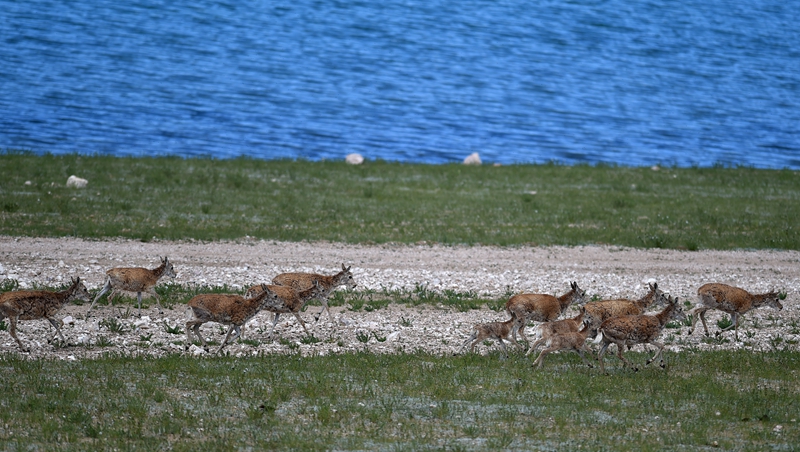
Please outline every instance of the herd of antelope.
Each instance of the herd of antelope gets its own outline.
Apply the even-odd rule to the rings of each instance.
[[[646,362],[651,363],[659,357],[661,368],[665,367],[662,355],[664,344],[656,340],[668,322],[675,320],[684,321],[687,317],[676,297],[667,296],[659,289],[657,284],[649,284],[649,292],[638,300],[618,299],[586,302],[586,293],[573,281],[570,291],[558,297],[545,294],[516,294],[508,300],[505,307],[511,318],[504,322],[492,322],[475,325],[473,334],[463,343],[460,350],[470,344],[471,351],[481,341],[491,338],[497,339],[507,357],[504,339],[518,346],[517,333],[528,342],[523,332],[529,321],[537,321],[538,337],[526,352],[526,356],[543,344],[547,346],[534,361],[533,366],[541,367],[544,357],[553,351],[570,350],[577,352],[586,365],[593,367],[585,358],[584,352],[592,353],[585,340],[591,336],[596,344],[601,344],[597,358],[600,363],[601,371],[605,373],[603,357],[611,343],[616,344],[618,357],[624,364],[638,371],[623,355],[623,348],[639,344],[651,344],[657,347],[656,354]],[[721,331],[734,328],[735,339],[738,340],[738,326],[741,316],[752,309],[762,306],[768,306],[781,310],[780,294],[774,291],[762,294],[751,294],[743,289],[719,283],[708,283],[697,289],[699,304],[687,313],[693,315],[689,335],[693,332],[698,318],[702,321],[706,336],[710,335],[704,315],[711,308],[730,314],[732,324]],[[572,304],[580,306],[578,315],[572,318],[557,320]],[[653,305],[665,306],[661,311],[653,314],[645,314],[646,309]]]
[[[225,339],[217,352],[242,335],[245,323],[262,310],[274,312],[274,319],[269,335],[270,339],[280,315],[291,313],[295,316],[307,334],[310,334],[299,313],[309,300],[318,299],[331,320],[333,319],[327,304],[328,295],[339,285],[352,289],[356,287],[350,268],[342,265],[342,270],[331,276],[309,273],[282,273],[273,278],[271,285],[265,284],[254,285],[247,290],[244,296],[236,294],[202,294],[194,296],[187,304],[194,317],[186,323],[187,347],[192,341],[192,335],[196,336],[207,350],[207,344],[199,330],[204,323],[214,322],[230,326]],[[9,319],[9,333],[23,352],[29,351],[17,337],[16,328],[19,320],[47,319],[55,329],[62,343],[66,342],[61,332],[62,321],[54,317],[66,303],[77,300],[88,302],[91,296],[80,278],[75,278],[66,290],[58,292],[39,290],[10,291],[0,294],[0,320]],[[163,278],[177,276],[172,264],[166,256],[157,268],[113,268],[107,271],[105,283],[92,301],[86,314],[88,318],[96,302],[109,290],[108,302],[121,292],[137,293],[138,312],[140,317],[142,293],[148,294],[156,299],[159,313],[164,313],[154,286]]]
[[[529,343],[524,330],[530,322],[537,322],[537,337],[526,352],[526,356],[542,345],[546,347],[532,364],[541,368],[544,357],[553,351],[574,350],[580,355],[584,363],[591,367],[583,353],[591,351],[586,341],[591,336],[600,347],[597,358],[604,373],[603,357],[611,343],[617,345],[617,355],[624,364],[638,370],[623,355],[623,349],[638,344],[653,344],[658,349],[647,365],[661,357],[660,364],[664,368],[662,353],[665,344],[656,341],[666,324],[673,320],[684,321],[687,317],[677,299],[664,294],[655,283],[649,285],[649,292],[638,300],[618,299],[586,302],[586,293],[573,281],[568,292],[558,297],[545,294],[516,294],[508,300],[505,307],[510,317],[507,321],[483,323],[474,326],[472,335],[461,345],[459,352],[469,345],[471,350],[485,339],[497,339],[507,357],[506,340],[518,347],[517,334]],[[349,267],[342,264],[342,270],[333,275],[310,273],[283,273],[274,277],[271,284],[256,284],[242,294],[200,294],[187,301],[194,318],[186,322],[187,347],[191,344],[193,334],[208,349],[206,341],[200,334],[200,327],[208,321],[230,326],[218,352],[244,334],[244,325],[262,310],[273,312],[274,318],[268,337],[271,338],[280,315],[292,313],[306,332],[310,334],[299,313],[309,300],[318,299],[323,306],[316,319],[325,311],[333,322],[327,302],[329,294],[340,285],[354,290],[356,285]],[[10,291],[0,294],[0,320],[9,319],[9,333],[22,351],[28,351],[16,335],[18,320],[48,319],[62,343],[66,342],[61,332],[62,322],[54,317],[63,306],[74,300],[89,301],[92,297],[80,278],[74,278],[66,290],[58,292],[39,290]],[[689,335],[693,332],[698,318],[702,321],[705,334],[709,335],[704,313],[715,308],[731,315],[731,325],[721,331],[733,328],[736,341],[741,316],[756,307],[767,306],[782,310],[779,293],[751,294],[743,289],[719,283],[709,283],[698,288],[698,305],[687,313],[693,315]],[[156,298],[159,313],[163,312],[159,298],[154,288],[162,278],[177,276],[172,264],[165,256],[157,268],[113,268],[107,271],[105,283],[92,301],[87,313],[87,318],[98,300],[110,290],[109,301],[121,292],[136,293],[140,317],[142,293]],[[580,307],[575,317],[558,320],[572,304]],[[664,306],[660,312],[645,315],[645,310],[654,305]]]

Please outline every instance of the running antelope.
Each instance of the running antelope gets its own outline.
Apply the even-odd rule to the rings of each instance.
[[[350,270],[351,267],[346,267],[342,263],[342,270],[336,274],[328,276],[319,274],[297,272],[280,274],[274,277],[272,281],[273,285],[287,286],[292,288],[296,291],[300,291],[308,289],[313,286],[313,281],[317,280],[326,291],[324,296],[319,296],[318,298],[323,307],[315,316],[315,320],[319,320],[323,310],[327,312],[331,322],[334,321],[327,302],[328,295],[338,286],[345,286],[349,289],[354,289],[357,285]],[[249,288],[245,296],[252,296],[260,290],[259,285]]]
[[[738,325],[741,316],[751,310],[763,306],[770,306],[781,311],[783,307],[779,300],[780,296],[777,292],[772,291],[767,293],[753,295],[743,289],[719,283],[711,283],[701,286],[698,290],[699,305],[689,311],[693,316],[692,324],[689,334],[693,333],[698,316],[702,322],[707,337],[709,334],[704,313],[710,309],[717,309],[730,314],[732,324],[720,331],[726,331],[734,327],[735,340],[738,340]]]
[[[230,326],[223,342],[217,351],[218,354],[225,345],[236,340],[240,336],[242,326],[264,308],[271,305],[278,305],[280,302],[277,294],[269,289],[266,285],[262,285],[260,293],[252,298],[245,298],[240,295],[230,294],[199,294],[189,300],[188,305],[192,310],[195,319],[186,322],[187,349],[192,340],[193,332],[201,342],[206,350],[208,349],[207,343],[200,334],[200,326],[207,322],[215,322]],[[231,339],[231,334],[235,330],[236,334]]]
[[[472,341],[469,351],[474,352],[475,345],[488,338],[497,339],[506,357],[508,357],[507,349],[503,340],[504,339],[508,340],[513,343],[519,348],[519,345],[511,335],[512,327],[516,319],[512,318],[504,322],[494,322],[478,324],[473,327],[473,333],[462,345],[458,350],[459,353],[462,350]]]
[[[159,310],[159,314],[163,312],[158,295],[153,288],[162,277],[177,277],[172,264],[169,262],[167,257],[164,257],[160,266],[152,270],[138,267],[134,268],[112,268],[106,272],[107,276],[106,282],[94,299],[87,313],[87,317],[97,300],[110,289],[111,293],[108,297],[109,303],[120,291],[137,292],[139,315],[141,318],[141,301],[143,292],[149,294],[157,300]]]
[[[284,313],[292,313],[297,319],[308,336],[310,334],[299,313],[309,300],[320,297],[327,297],[327,292],[331,289],[326,289],[316,280],[312,280],[312,287],[298,292],[290,287],[277,285],[263,285],[278,296],[278,302],[265,306],[264,310],[275,313],[273,324],[268,337],[271,337],[280,315]]]
[[[523,339],[527,341],[524,331],[526,325],[530,320],[541,322],[551,322],[557,320],[566,310],[572,304],[578,305],[584,303],[585,299],[585,291],[580,290],[576,282],[572,282],[570,291],[559,297],[546,294],[518,294],[511,297],[506,304],[506,311],[517,321],[514,325],[512,332],[513,337],[516,341],[516,334],[518,330]]]
[[[583,362],[591,368],[592,364],[587,361],[583,352],[593,353],[585,342],[591,330],[590,326],[585,324],[582,330],[575,332],[568,332],[549,336],[546,340],[546,344],[547,348],[542,351],[532,365],[540,368],[543,362],[544,356],[554,351],[567,350],[571,350],[577,352],[581,358]]]
[[[540,324],[534,329],[539,331],[539,337],[530,347],[525,356],[527,356],[542,344],[547,342],[549,338],[553,336],[579,332],[584,323],[585,313],[585,306],[582,306],[578,315],[572,318],[564,319]]]
[[[80,278],[72,279],[71,284],[66,290],[58,292],[39,290],[27,290],[8,292],[0,294],[0,320],[7,317],[10,322],[9,332],[23,352],[28,352],[16,335],[16,325],[19,320],[26,320],[47,319],[54,328],[62,343],[66,343],[60,329],[63,322],[54,318],[65,304],[74,300],[90,301],[91,296]]]
[[[685,320],[686,316],[676,298],[669,297],[667,306],[660,312],[654,315],[627,315],[611,318],[603,322],[599,328],[597,337],[593,343],[597,344],[603,342],[598,355],[601,371],[605,373],[603,357],[611,343],[615,343],[617,347],[617,355],[625,364],[634,367],[634,372],[639,370],[634,366],[623,356],[623,346],[628,346],[651,343],[658,348],[656,354],[645,363],[649,364],[660,357],[660,367],[665,368],[664,361],[662,355],[664,344],[655,341],[667,323],[671,320]]]
[[[586,303],[585,307],[586,313],[586,322],[591,328],[590,336],[595,337],[598,329],[602,323],[610,318],[625,315],[643,315],[649,306],[654,305],[667,305],[667,299],[663,292],[659,289],[657,283],[648,284],[649,288],[648,293],[638,300],[620,299],[595,301]]]

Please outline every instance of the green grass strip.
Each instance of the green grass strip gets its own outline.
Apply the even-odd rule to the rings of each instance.
[[[576,450],[579,446],[587,450],[694,450],[716,445],[722,450],[791,449],[800,443],[800,387],[796,384],[800,352],[775,351],[756,354],[746,351],[666,353],[667,371],[654,366],[637,372],[622,369],[616,358],[609,358],[607,376],[583,366],[576,354],[551,354],[542,370],[532,371],[529,360],[518,354],[505,361],[498,355],[433,356],[426,354],[378,355],[363,353],[308,357],[290,354],[250,358],[217,357],[209,359],[175,356],[158,359],[107,356],[97,360],[57,361],[20,359],[12,355],[0,356],[5,390],[0,395],[0,447],[5,450],[336,450]],[[631,352],[629,357],[641,365],[647,356]]]
[[[35,155],[7,150],[0,158],[0,234],[32,236],[72,236],[88,238],[181,239],[216,240],[249,237],[286,241],[319,240],[353,243],[418,243],[509,245],[562,245],[607,244],[645,248],[702,249],[800,249],[796,218],[800,217],[800,172],[743,168],[637,168],[602,166],[518,165],[501,166],[423,165],[370,161],[357,167],[338,162],[140,158]],[[90,180],[87,189],[65,188],[66,179],[73,174]]]

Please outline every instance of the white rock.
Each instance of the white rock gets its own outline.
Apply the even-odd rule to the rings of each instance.
[[[398,338],[400,336],[401,332],[399,331],[395,331],[387,336],[387,342],[392,342]]]
[[[83,188],[87,186],[88,182],[88,180],[78,177],[74,175],[71,175],[68,179],[66,185],[68,187],[79,188]]]
[[[62,319],[62,322],[65,324],[73,324],[75,323],[75,319],[72,316],[68,315]]]
[[[5,269],[3,265],[1,263],[0,265],[0,274],[5,274]]]
[[[347,155],[345,159],[346,163],[353,165],[359,165],[363,163],[364,161],[364,157],[360,154],[356,153],[352,153]]]
[[[31,184],[33,183],[29,180],[25,181],[24,185],[27,186],[33,185]]]
[[[83,334],[85,335],[80,335],[77,340],[78,342],[78,344],[82,344],[83,345],[88,344],[90,340],[90,337],[91,336]]]
[[[199,356],[205,353],[204,349],[198,346],[193,344],[189,349],[189,352],[194,356]]]
[[[466,157],[463,161],[463,164],[468,165],[481,165],[482,163],[479,154],[475,152]]]

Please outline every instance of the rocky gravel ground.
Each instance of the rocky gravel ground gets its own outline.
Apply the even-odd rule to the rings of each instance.
[[[765,307],[747,313],[739,330],[740,341],[734,341],[732,331],[706,339],[701,328],[688,337],[688,327],[666,329],[662,336],[671,351],[744,348],[759,351],[786,347],[797,350],[800,339],[800,252],[765,250],[727,251],[702,251],[648,250],[600,246],[576,247],[480,247],[427,245],[389,245],[361,246],[332,243],[288,243],[245,239],[231,242],[151,241],[18,238],[0,236],[0,280],[16,279],[22,288],[65,283],[79,275],[93,293],[103,285],[106,269],[121,266],[157,267],[160,256],[168,256],[178,273],[175,282],[182,284],[223,285],[236,288],[271,280],[276,274],[288,271],[310,271],[333,274],[344,264],[351,265],[359,290],[388,290],[412,291],[420,285],[434,291],[475,292],[489,298],[502,299],[513,293],[526,292],[559,294],[569,290],[569,281],[575,281],[591,296],[606,298],[637,298],[647,291],[647,282],[657,282],[666,292],[695,304],[697,288],[706,282],[721,282],[760,292],[776,289],[788,293],[781,311]],[[312,305],[303,315],[315,339],[309,340],[294,317],[283,315],[276,328],[278,339],[266,340],[272,314],[262,312],[248,324],[246,340],[226,347],[226,352],[240,356],[277,353],[323,354],[365,350],[376,353],[395,353],[422,350],[435,354],[453,354],[478,323],[506,319],[508,314],[485,308],[462,312],[442,306],[390,304],[387,308],[355,311],[348,306],[332,308],[334,321],[323,314],[316,323],[312,316],[321,308]],[[90,318],[85,317],[88,305],[68,305],[56,316],[65,320],[63,331],[69,345],[57,348],[46,341],[55,332],[46,320],[22,321],[18,329],[19,338],[31,348],[30,353],[21,353],[8,332],[0,332],[0,353],[17,353],[26,358],[85,359],[110,354],[158,356],[171,353],[206,354],[200,347],[184,348],[187,308],[178,305],[160,314],[152,301],[140,318],[125,305],[95,307]],[[205,324],[201,330],[206,338],[221,343],[225,329],[217,324]],[[712,310],[707,316],[713,333],[722,314]],[[480,353],[497,353],[496,344],[478,346]]]

